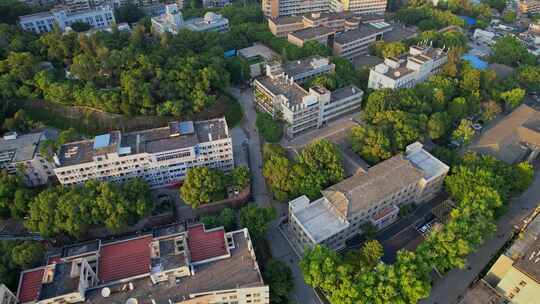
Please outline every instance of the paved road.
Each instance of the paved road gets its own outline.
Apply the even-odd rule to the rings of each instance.
[[[261,142],[257,131],[255,127],[256,115],[253,103],[253,97],[251,91],[241,91],[236,88],[232,88],[230,92],[235,98],[237,98],[243,107],[245,116],[241,126],[246,133],[249,141],[249,158],[252,177],[252,192],[255,202],[261,206],[269,206],[272,202],[272,197],[266,185],[262,172],[262,163]],[[302,274],[298,265],[299,261],[286,240],[281,234],[277,227],[278,221],[276,220],[273,224],[267,236],[273,258],[280,260],[288,264],[291,269],[295,283],[295,287],[289,298],[299,304],[321,304],[312,288],[308,286],[304,283]],[[285,204],[275,204],[275,208],[278,210],[279,218],[288,209]]]
[[[514,225],[520,225],[522,221],[533,209],[537,207],[540,201],[540,171],[537,170],[534,182],[528,190],[519,197],[511,200],[507,213],[498,220],[498,231],[489,239],[474,253],[469,256],[467,260],[467,265],[472,269],[453,270],[436,282],[432,290],[429,298],[420,302],[423,304],[438,304],[455,303],[458,296],[463,294],[467,288],[505,243],[511,237]]]

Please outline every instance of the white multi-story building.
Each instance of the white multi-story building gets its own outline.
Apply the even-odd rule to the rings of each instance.
[[[431,75],[440,71],[443,65],[447,62],[448,58],[447,53],[443,49],[426,46],[411,46],[408,55],[397,58],[385,58],[384,62],[377,65],[370,70],[368,85],[369,88],[376,89],[389,88],[393,89],[400,88],[409,88],[425,80]]]
[[[123,134],[119,131],[114,131],[104,135],[97,136],[93,139],[69,143],[61,146],[55,160],[57,167],[54,171],[60,183],[65,185],[80,184],[92,179],[120,182],[136,177],[140,177],[144,179],[154,188],[180,183],[190,168],[203,166],[220,169],[226,171],[233,169],[234,165],[232,141],[225,118],[194,122],[173,122],[167,127],[146,130]]]
[[[193,31],[206,32],[225,32],[229,30],[229,23],[228,19],[219,14],[211,12],[206,13],[203,18],[193,18],[188,20],[184,20],[181,12],[176,4],[170,4],[165,6],[165,13],[157,17],[152,17],[151,20],[154,30],[159,33],[169,32],[173,34],[178,34],[179,30],[186,29]]]
[[[343,115],[360,109],[363,91],[354,86],[348,86],[331,92],[323,87],[313,87],[306,91],[297,83],[302,83],[309,79],[334,70],[335,66],[326,58],[317,56],[285,65],[277,64],[269,64],[266,68],[266,76],[256,78],[253,83],[256,105],[259,110],[269,113],[276,119],[281,119],[286,122],[286,135],[291,138],[306,130],[323,127],[329,121]]]
[[[332,11],[339,12],[344,11],[348,11],[352,12],[356,14],[381,14],[385,12],[387,4],[387,0],[329,0],[329,6]]]
[[[333,45],[333,51],[334,55],[351,59],[357,56],[368,54],[369,46],[378,41],[382,40],[385,33],[392,31],[393,26],[385,22],[374,22],[372,23],[366,23],[361,25],[355,29],[347,31],[335,37]]]
[[[35,186],[42,185],[54,178],[54,165],[41,156],[39,152],[40,144],[47,139],[52,139],[56,136],[49,129],[41,132],[19,135],[15,132],[6,134],[3,138],[0,138],[0,170],[5,170],[10,174],[15,174],[20,169],[24,175],[24,181],[29,186]]]
[[[329,12],[329,0],[313,0],[309,1],[301,0],[262,0],[262,8],[263,14],[267,17],[271,18],[275,18],[284,16],[301,15],[310,13],[325,12]]]
[[[232,1],[230,0],[202,0],[202,3],[203,7],[208,8],[221,8],[227,5],[231,4]]]
[[[60,253],[52,253],[48,257],[46,265],[26,270],[21,273],[17,295],[20,304],[84,303],[91,304],[133,304],[137,303],[172,304],[208,304],[212,303],[259,304],[270,304],[269,288],[264,282],[257,261],[254,249],[247,229],[226,232],[222,227],[207,229],[201,224],[187,227],[183,224],[174,224],[155,228],[150,232],[116,240],[103,241],[97,240],[67,246],[61,249]]]
[[[408,146],[404,155],[397,155],[372,167],[365,173],[355,175],[336,184],[322,191],[323,197],[312,202],[305,195],[289,202],[289,229],[297,248],[301,250],[313,247],[318,244],[322,244],[337,250],[343,248],[346,240],[362,232],[361,226],[366,223],[370,223],[379,229],[383,228],[397,219],[400,207],[412,203],[422,203],[434,198],[440,191],[449,167],[423,149],[423,145],[417,142]]]
[[[76,22],[81,22],[89,24],[93,28],[104,28],[113,25],[115,22],[114,14],[111,6],[105,5],[88,10],[74,12],[70,12],[64,8],[54,8],[47,12],[42,12],[28,15],[20,16],[19,19],[20,26],[25,30],[40,33],[49,32],[51,31],[56,23],[60,29],[63,30],[67,27]]]
[[[18,303],[18,299],[16,297],[4,284],[0,284],[0,304],[16,304]]]

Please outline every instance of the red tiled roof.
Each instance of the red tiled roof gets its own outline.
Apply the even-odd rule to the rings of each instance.
[[[188,228],[188,244],[191,256],[191,261],[196,262],[220,256],[227,254],[225,239],[225,233],[223,229],[211,231],[209,232],[205,231],[203,224],[194,226]]]
[[[38,299],[40,290],[41,288],[44,271],[44,268],[40,268],[35,270],[23,273],[20,285],[20,289],[18,297],[21,303],[29,302],[34,301]]]
[[[127,240],[112,244],[102,246],[101,251],[101,255],[99,259],[99,278],[105,283],[143,274],[150,272],[150,264],[151,260],[150,255],[150,244],[152,241],[152,236],[146,236],[140,238]]]

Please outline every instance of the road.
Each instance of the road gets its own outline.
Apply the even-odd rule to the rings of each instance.
[[[420,302],[423,304],[437,304],[456,303],[458,296],[463,294],[471,283],[472,283],[493,257],[511,237],[514,225],[520,225],[523,218],[525,218],[533,209],[537,207],[540,201],[540,172],[538,169],[533,184],[520,196],[510,201],[508,210],[505,215],[498,220],[498,231],[489,239],[474,253],[470,255],[467,260],[468,267],[461,269],[457,269],[453,270],[436,282],[432,290],[429,298]]]
[[[272,204],[272,197],[266,185],[262,172],[263,160],[262,162],[261,142],[257,131],[255,127],[256,115],[253,103],[253,97],[251,91],[241,91],[237,88],[233,88],[229,91],[240,103],[244,110],[244,118],[241,125],[247,136],[249,143],[249,160],[252,177],[252,194],[256,204],[260,206],[268,206]],[[273,258],[283,261],[291,268],[295,285],[294,289],[290,295],[290,299],[299,304],[321,304],[312,288],[304,283],[302,274],[298,265],[299,261],[286,240],[277,228],[278,219],[272,225],[268,232],[267,237]],[[277,210],[280,218],[287,209],[286,204],[275,204],[274,206]]]

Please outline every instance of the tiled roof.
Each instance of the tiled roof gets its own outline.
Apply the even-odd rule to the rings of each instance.
[[[99,276],[102,282],[106,283],[126,278],[149,273],[150,269],[150,244],[152,241],[152,236],[148,235],[140,238],[123,241],[111,244],[103,245],[101,249],[101,256],[99,260]]]
[[[205,231],[203,224],[194,226],[188,228],[188,244],[191,256],[191,262],[197,262],[225,255],[228,253],[225,241],[224,233],[223,229],[211,231]]]
[[[19,289],[20,295],[19,293],[18,297],[21,303],[23,303],[37,300],[39,296],[39,292],[41,288],[44,271],[44,268],[40,268],[35,270],[23,273]]]

